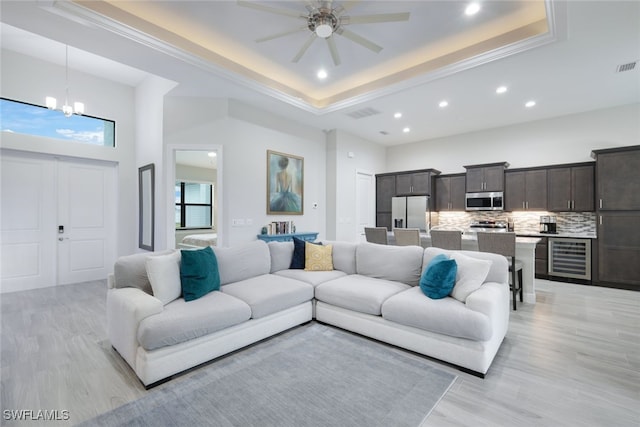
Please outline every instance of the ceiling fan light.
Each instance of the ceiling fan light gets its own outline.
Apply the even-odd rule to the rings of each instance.
[[[317,36],[323,38],[327,38],[331,36],[333,32],[333,29],[331,25],[326,21],[328,20],[323,19],[320,24],[316,26],[315,31]]]

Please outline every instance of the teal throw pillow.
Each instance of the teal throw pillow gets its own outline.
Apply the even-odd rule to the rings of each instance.
[[[436,256],[430,261],[421,278],[419,285],[423,293],[431,299],[440,299],[444,298],[450,294],[455,284],[457,269],[456,260],[448,258],[444,253]]]
[[[220,289],[220,279],[217,260],[211,246],[200,250],[182,250],[181,254],[180,277],[182,292],[185,301],[190,301],[195,300],[205,295],[210,292]]]

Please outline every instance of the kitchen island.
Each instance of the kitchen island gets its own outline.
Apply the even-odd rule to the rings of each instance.
[[[516,259],[523,263],[523,299],[525,303],[535,304],[536,300],[535,289],[535,251],[536,245],[541,239],[537,237],[516,237]],[[466,233],[462,235],[462,250],[478,251],[477,236],[473,233]],[[429,233],[421,233],[421,244],[424,248],[431,246],[431,238]],[[389,233],[388,239],[390,244],[395,244],[395,240],[393,233]]]

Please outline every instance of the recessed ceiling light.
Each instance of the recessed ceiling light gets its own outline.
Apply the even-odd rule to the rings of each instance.
[[[536,105],[536,102],[532,100],[529,101],[525,103],[525,107],[530,108]]]
[[[403,130],[404,133],[406,133],[410,132],[410,128],[409,127],[405,127]]]
[[[470,16],[474,15],[479,12],[480,8],[480,7],[479,3],[477,3],[473,2],[475,3],[471,3],[466,7],[465,12],[466,16]]]
[[[216,152],[209,152],[208,155],[210,157],[216,157]]]
[[[397,112],[394,114],[394,118],[398,119],[402,117],[402,113],[401,112]]]
[[[502,94],[506,92],[507,92],[508,88],[505,86],[501,86],[497,88],[496,91],[497,94]]]
[[[328,74],[325,69],[318,70],[317,77],[322,80],[327,78]]]
[[[449,105],[448,102],[449,101],[443,100],[439,103],[439,107],[442,108],[447,107]]]

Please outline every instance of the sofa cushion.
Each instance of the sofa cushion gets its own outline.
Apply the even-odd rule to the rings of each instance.
[[[449,296],[456,282],[457,265],[455,260],[450,258],[444,254],[440,254],[432,259],[422,275],[419,285],[423,293],[431,299],[440,299]]]
[[[384,245],[369,243],[360,243],[356,250],[356,266],[358,274],[371,277],[400,282],[414,286],[418,285],[421,275],[424,249],[417,246],[398,246]]]
[[[266,274],[226,285],[221,288],[222,292],[233,296],[247,303],[251,308],[251,317],[255,319],[292,307],[313,299],[314,293],[313,286],[296,280],[276,275]]]
[[[346,276],[344,272],[339,270],[325,271],[310,271],[291,269],[286,270],[281,270],[273,274],[294,279],[310,284],[314,287],[321,283],[338,278]]]
[[[492,335],[491,323],[489,317],[482,313],[467,308],[465,304],[451,297],[435,300],[424,296],[419,288],[413,288],[395,295],[385,301],[382,307],[382,316],[387,320],[401,324],[451,336],[479,341],[485,341],[490,339]]]
[[[216,257],[211,247],[207,247],[199,250],[182,250],[181,255],[180,278],[183,296],[185,301],[189,302],[200,298],[210,292],[220,289],[220,279]]]
[[[174,300],[180,297],[182,292],[180,274],[181,253],[176,251],[167,255],[153,256],[146,258],[146,271],[153,291],[153,295],[161,301],[165,305]]]
[[[220,277],[222,285],[239,281],[269,273],[271,268],[271,258],[268,246],[263,240],[258,240],[232,247],[223,248],[217,247],[213,248],[215,254],[217,259]]]
[[[333,249],[332,250],[333,266],[335,270],[339,270],[344,272],[347,274],[356,274],[356,250],[359,243],[339,241],[323,241],[322,243],[326,245],[331,245]]]
[[[492,264],[485,280],[485,282],[508,283],[509,279],[508,272],[508,262],[504,256],[488,252],[470,251],[457,251],[449,250],[433,247],[428,247],[424,250],[423,265],[426,267],[432,258],[443,253],[449,256],[454,253],[459,253],[475,259],[482,259],[491,261]]]
[[[294,248],[294,245],[292,241],[281,242],[277,241],[268,242],[268,246],[271,260],[270,273],[274,273],[281,270],[287,270],[290,266]]]
[[[234,297],[218,291],[214,291],[194,301],[186,302],[181,298],[167,304],[162,312],[148,317],[142,320],[139,325],[137,338],[141,346],[147,350],[151,350],[180,343],[212,333],[249,320],[251,316],[251,309],[246,303]]]
[[[305,259],[306,241],[295,237],[292,238],[294,248],[289,269],[305,269]]]
[[[315,289],[315,296],[317,300],[340,307],[364,313],[375,315],[380,315],[383,302],[390,297],[411,287],[409,285],[398,282],[381,279],[374,279],[364,275],[347,275],[347,276],[319,284]]]
[[[134,287],[139,288],[152,296],[152,288],[146,270],[146,261],[149,256],[154,256],[166,255],[175,252],[172,250],[164,251],[139,253],[118,258],[114,266],[114,280],[115,288]]]
[[[476,259],[463,254],[454,252],[451,256],[457,264],[457,271],[455,281],[455,285],[451,292],[451,296],[464,303],[470,294],[481,287],[485,280],[490,269],[492,262],[488,260]]]
[[[305,265],[304,270],[309,271],[333,271],[332,252],[332,245],[316,245],[306,241],[305,254]]]

